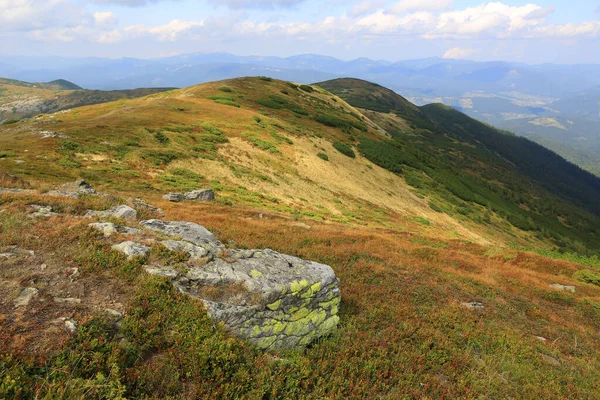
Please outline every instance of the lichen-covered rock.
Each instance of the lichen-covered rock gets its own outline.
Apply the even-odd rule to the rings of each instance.
[[[185,200],[200,201],[213,201],[215,198],[214,193],[212,189],[199,189],[201,190],[196,190],[184,193],[184,196],[183,194]]]
[[[145,256],[150,249],[146,246],[142,244],[131,241],[126,241],[119,244],[113,245],[112,249],[120,252],[124,254],[130,258],[137,256]]]
[[[330,334],[336,329],[339,320],[338,309],[340,302],[340,293],[337,279],[331,267],[321,264],[278,253],[271,250],[229,250],[226,258],[218,258],[205,265],[191,268],[185,273],[173,280],[178,289],[202,300],[212,318],[223,323],[225,328],[232,333],[247,340],[263,349],[286,349],[303,347],[320,337]]]
[[[191,257],[184,271],[160,266],[145,266],[147,273],[171,278],[174,285],[182,292],[201,300],[214,320],[221,322],[228,331],[264,349],[287,349],[303,347],[320,337],[330,334],[336,329],[339,320],[338,311],[340,296],[338,281],[331,267],[321,264],[278,253],[272,250],[225,250],[222,244],[205,228],[198,224],[187,222],[167,222],[160,220],[141,221],[142,226],[173,238],[159,242],[170,250],[187,252]]]
[[[58,214],[52,211],[52,207],[50,206],[44,206],[32,204],[31,207],[36,211],[29,216],[33,217],[46,218],[50,217],[58,215]]]
[[[16,307],[18,307],[27,306],[34,297],[38,295],[39,292],[37,288],[29,287],[23,290],[20,294],[14,301],[15,308]]]
[[[111,218],[111,217],[123,219],[137,219],[137,214],[136,210],[126,205],[120,205],[111,208],[107,210],[101,211],[89,210],[85,216],[89,218],[97,217],[102,218]]]
[[[167,200],[173,202],[179,202],[183,200],[184,200],[184,195],[181,193],[168,193],[163,196],[164,201],[165,200]]]

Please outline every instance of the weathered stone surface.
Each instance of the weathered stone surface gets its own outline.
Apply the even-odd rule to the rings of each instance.
[[[14,301],[15,308],[16,307],[18,307],[27,306],[34,297],[37,296],[38,292],[39,292],[37,288],[29,287],[23,290],[20,294]]]
[[[135,198],[130,200],[131,205],[136,208],[142,210],[140,209],[145,209],[149,211],[157,214],[161,216],[165,216],[163,210],[159,208],[149,204],[144,201],[146,200],[139,198]]]
[[[185,241],[201,246],[206,244],[221,245],[212,233],[202,226],[195,223],[179,221],[173,221],[167,222],[156,219],[152,219],[150,220],[142,221],[141,225],[151,230],[163,233],[167,235],[180,237]]]
[[[162,267],[156,266],[145,266],[144,269],[148,274],[153,275],[164,276],[168,277],[173,278],[177,277],[179,274],[177,271],[171,268]]]
[[[137,256],[145,256],[150,249],[146,246],[132,241],[126,241],[119,244],[112,246],[112,249],[120,252],[124,254],[130,258]]]
[[[556,290],[567,291],[574,293],[575,291],[575,286],[571,286],[555,283],[550,285],[551,288]]]
[[[167,240],[165,241],[161,241],[161,244],[168,249],[172,251],[182,251],[188,253],[191,259],[196,259],[207,256],[209,253],[210,247],[208,250],[204,247],[193,244],[189,242],[183,241]]]
[[[91,227],[102,232],[105,237],[109,237],[114,234],[118,233],[130,235],[138,234],[140,232],[138,229],[132,228],[125,226],[116,225],[112,223],[108,222],[99,222],[95,223],[91,223],[87,225]]]
[[[123,219],[137,219],[137,214],[136,210],[126,205],[120,205],[111,208],[107,210],[101,211],[89,210],[85,216],[89,218],[97,217],[102,218],[111,218],[111,217]]]
[[[166,200],[173,202],[179,202],[183,200],[184,200],[184,195],[181,193],[168,193],[163,196],[163,199]]]
[[[183,194],[185,200],[200,201],[213,201],[215,198],[214,193],[212,189],[199,189],[201,190],[196,190],[184,193],[184,196]]]

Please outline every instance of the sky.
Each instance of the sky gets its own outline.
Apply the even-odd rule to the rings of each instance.
[[[154,58],[196,52],[225,52],[239,55],[286,56],[308,53],[327,55],[346,60],[363,57],[393,61],[431,57],[439,57],[477,60],[501,60],[531,63],[600,63],[600,0],[539,0],[532,2],[509,0],[486,2],[475,0],[359,0],[353,1],[331,0],[25,0],[0,0],[0,57],[11,55],[78,56]]]

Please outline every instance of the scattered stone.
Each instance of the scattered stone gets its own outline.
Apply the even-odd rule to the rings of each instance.
[[[149,252],[150,248],[144,245],[131,241],[126,241],[119,244],[112,246],[112,249],[120,252],[124,254],[130,258],[137,256],[144,256]]]
[[[181,193],[168,193],[163,196],[163,199],[166,200],[173,202],[179,202],[183,200],[184,200],[184,195]]]
[[[259,213],[258,218],[261,219],[263,218],[263,213]]]
[[[116,225],[112,223],[108,222],[99,222],[95,223],[91,223],[87,225],[97,230],[102,232],[105,237],[109,237],[115,233],[119,233],[129,235],[134,235],[139,233],[141,231],[138,229],[132,228],[125,226]]]
[[[484,308],[484,304],[480,302],[473,301],[471,302],[465,302],[461,303],[461,307],[462,306],[469,309],[482,309]]]
[[[29,287],[23,290],[20,294],[14,301],[15,308],[16,307],[27,306],[30,302],[39,292],[37,288]]]
[[[40,265],[40,269],[43,271],[47,269],[47,264],[44,263]]]
[[[168,268],[156,266],[144,266],[144,269],[148,274],[153,275],[163,276],[167,277],[174,278],[178,276],[178,272],[172,268]]]
[[[18,164],[26,163],[25,162],[25,161],[20,159],[14,161]]]
[[[71,319],[65,321],[65,327],[69,333],[73,334],[75,333],[77,329],[77,325],[76,321],[75,321]]]
[[[108,210],[100,211],[90,210],[86,213],[85,217],[90,218],[98,217],[99,218],[110,218],[112,217],[122,219],[137,219],[137,211],[134,209],[126,205],[120,205],[111,208]]]
[[[539,340],[544,342],[548,340],[544,337],[540,336],[534,336],[535,338]]]
[[[198,246],[188,242],[184,241],[167,240],[160,242],[163,246],[172,251],[181,251],[185,252],[189,255],[191,259],[196,259],[207,256],[209,254],[209,250],[204,247]]]
[[[549,364],[555,366],[559,366],[561,365],[560,361],[553,357],[543,354],[542,355],[542,359]]]
[[[212,189],[199,189],[201,190],[196,190],[184,193],[184,196],[183,194],[185,200],[200,201],[213,201],[215,198],[214,193]]]
[[[44,130],[46,131],[40,131],[39,133],[42,139],[49,138],[59,138],[64,139],[69,138],[67,135],[60,133],[52,131]]]
[[[570,293],[575,293],[575,286],[571,286],[555,283],[550,285],[549,286],[553,289],[558,290],[572,292]]]
[[[53,302],[60,303],[79,304],[81,303],[81,299],[77,298],[65,298],[55,297]]]
[[[52,196],[61,196],[65,197],[78,198],[80,194],[95,195],[100,195],[97,191],[93,189],[91,185],[82,179],[77,180],[77,181],[64,184],[59,186],[54,190],[48,192],[45,194]]]
[[[120,312],[116,310],[112,309],[105,309],[105,312],[111,317],[119,320],[123,318],[123,314]]]
[[[338,309],[340,302],[340,293],[337,279],[331,267],[321,264],[278,253],[268,250],[228,250],[227,259],[218,258],[200,267],[193,267],[173,280],[174,284],[179,290],[203,301],[211,317],[217,321],[222,322],[227,330],[236,335],[248,340],[262,349],[286,349],[304,347],[316,339],[331,333],[336,329],[339,320]]]
[[[39,217],[43,218],[46,218],[58,215],[58,214],[52,211],[52,207],[50,206],[44,206],[32,204],[31,207],[36,211],[29,216],[37,218]]]

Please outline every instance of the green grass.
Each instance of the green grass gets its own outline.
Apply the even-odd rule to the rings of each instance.
[[[321,152],[317,154],[317,158],[318,157],[323,160],[325,161],[329,161],[329,158],[327,154],[323,153],[321,153]]]
[[[351,158],[355,158],[357,156],[356,155],[352,148],[347,144],[343,142],[336,141],[332,143],[334,148],[340,152],[341,153]]]

